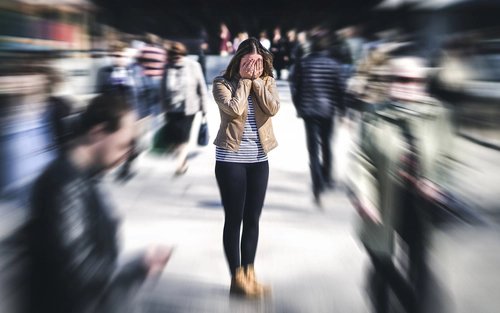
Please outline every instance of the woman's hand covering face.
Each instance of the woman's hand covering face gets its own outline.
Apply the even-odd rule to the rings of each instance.
[[[252,79],[260,78],[263,72],[263,61],[264,60],[260,59],[255,63],[254,67],[254,71]]]
[[[262,56],[256,53],[250,54],[244,56],[241,61],[240,72],[240,76],[245,79],[253,79],[258,78],[262,75],[263,69],[263,63]]]
[[[240,69],[240,76],[245,79],[252,79],[254,74],[255,66],[255,60],[250,59],[246,61],[242,63]]]

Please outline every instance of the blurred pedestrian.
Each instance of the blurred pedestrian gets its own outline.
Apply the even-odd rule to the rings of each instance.
[[[99,70],[97,78],[97,92],[103,94],[110,94],[123,96],[129,101],[138,114],[139,116],[145,113],[145,108],[139,106],[140,102],[137,101],[136,94],[137,89],[135,87],[133,71],[131,70],[129,57],[125,49],[127,45],[122,42],[117,41],[111,44],[111,48],[109,54],[112,58],[112,64],[104,67]],[[130,172],[132,161],[138,156],[137,152],[133,152],[128,155],[128,160],[119,168],[116,178],[117,180],[126,181],[134,175]]]
[[[53,140],[54,140],[58,153],[60,153],[67,148],[67,144],[71,139],[74,134],[74,126],[71,122],[70,116],[71,114],[72,108],[70,100],[66,97],[59,95],[58,92],[64,81],[60,72],[59,74],[55,69],[47,67],[42,71],[46,76],[47,107],[45,115],[50,125]]]
[[[98,92],[107,94],[122,95],[129,101],[137,113],[139,120],[139,130],[134,141],[134,148],[128,156],[127,161],[119,168],[116,179],[122,181],[126,181],[133,177],[132,165],[143,149],[140,144],[142,139],[149,128],[150,117],[154,115],[159,99],[158,83],[154,83],[154,77],[164,71],[158,69],[158,64],[162,66],[161,60],[165,60],[162,56],[159,48],[149,45],[141,47],[134,62],[130,63],[128,54],[125,49],[126,45],[120,42],[115,42],[112,47],[112,50],[110,54],[113,58],[113,65],[102,68],[99,72],[97,87]],[[156,58],[156,61],[150,61]]]
[[[285,58],[286,56],[286,39],[281,36],[281,30],[278,26],[274,31],[274,36],[271,43],[271,47],[270,51],[273,53],[274,57],[274,64],[273,64],[277,74],[277,80],[281,80],[281,71],[285,68],[286,62]]]
[[[430,225],[429,206],[434,210],[449,186],[450,172],[450,157],[452,153],[452,128],[449,113],[439,101],[430,97],[425,90],[427,74],[424,59],[404,55],[395,57],[387,63],[390,69],[389,102],[385,107],[375,110],[371,118],[363,120],[363,135],[357,160],[357,176],[352,189],[353,203],[362,218],[359,230],[359,234],[374,266],[374,271],[371,278],[374,312],[390,312],[389,289],[392,289],[407,312],[421,312],[425,292],[427,273],[425,250],[428,245]],[[395,233],[405,243],[407,254],[396,256],[407,264],[405,273],[396,268],[394,263],[396,246]]]
[[[357,66],[353,76],[349,78],[347,84],[348,106],[361,112],[362,118],[366,117],[370,120],[373,116],[373,112],[385,107],[389,101],[390,69],[388,66],[388,62],[391,58],[388,52],[393,49],[390,44],[381,44],[366,51],[365,56],[361,62]]]
[[[363,46],[366,42],[362,35],[362,26],[351,26],[343,30],[342,35],[349,50],[351,62],[354,68],[361,60],[363,55]]]
[[[147,277],[158,277],[170,256],[171,250],[160,247],[153,247],[136,259],[121,267],[117,265],[119,251],[116,237],[119,221],[116,213],[99,183],[100,177],[125,160],[130,150],[135,131],[134,126],[136,115],[123,96],[106,94],[96,97],[81,115],[79,133],[72,147],[51,163],[37,179],[33,188],[30,217],[27,231],[32,268],[30,272],[30,292],[29,299],[30,313],[124,312],[137,289]]]
[[[177,167],[175,173],[177,175],[181,175],[185,173],[189,166],[187,162],[188,146],[192,124],[196,113],[201,111],[204,117],[207,112],[207,89],[205,80],[199,63],[188,58],[187,55],[188,51],[182,43],[174,42],[168,52],[168,56],[169,62],[164,75],[162,85],[162,99],[165,112],[165,123],[166,121],[164,141],[174,145],[177,155]]]
[[[226,24],[222,23],[220,26],[220,42],[221,40],[220,47],[220,55],[222,56],[226,56],[232,53],[233,49],[232,47],[231,36],[230,32]]]
[[[134,174],[132,170],[133,163],[140,153],[147,149],[145,141],[147,137],[148,132],[154,128],[155,119],[159,112],[160,92],[159,87],[161,82],[159,79],[163,73],[165,61],[165,51],[161,48],[152,44],[155,40],[160,40],[156,36],[150,35],[146,45],[140,48],[133,63],[127,67],[127,71],[131,79],[132,100],[139,120],[137,124],[138,131],[134,141],[134,146],[126,161],[120,168],[117,175],[118,180],[126,181],[131,178]]]
[[[198,62],[199,62],[202,69],[204,79],[205,79],[206,82],[206,75],[207,71],[206,66],[206,56],[209,52],[209,38],[208,33],[205,28],[205,27],[201,26],[200,37],[200,46],[198,52]]]
[[[333,176],[331,141],[336,110],[342,115],[344,114],[344,81],[340,64],[328,56],[327,45],[327,37],[318,35],[311,38],[312,53],[306,57],[297,60],[293,74],[290,81],[292,92],[292,99],[298,114],[304,121],[306,132],[312,182],[312,187],[315,203],[320,206],[320,196],[326,187],[333,188],[335,183]],[[320,159],[320,148],[321,150],[321,162]]]
[[[295,57],[294,53],[296,48],[298,44],[297,39],[297,34],[295,29],[293,29],[287,32],[287,39],[285,42],[285,57],[284,57],[286,65],[289,68],[295,61]]]
[[[254,265],[259,232],[259,221],[267,188],[269,169],[267,153],[278,145],[274,136],[271,119],[278,111],[280,107],[279,98],[272,71],[273,55],[260,44],[259,40],[250,38],[240,44],[239,48],[226,69],[224,75],[217,77],[213,80],[213,94],[221,115],[221,125],[214,143],[216,147],[216,163],[215,172],[225,213],[225,220],[223,236],[224,249],[232,277],[230,292],[250,296],[260,296],[270,289],[260,284],[255,278]],[[243,230],[240,243],[240,228],[243,221]]]
[[[297,44],[293,53],[294,58],[296,61],[304,57],[309,55],[311,52],[311,45],[309,40],[308,39],[308,35],[306,31],[302,31],[297,34]]]
[[[145,40],[146,44],[139,49],[136,61],[137,64],[142,67],[142,74],[146,76],[152,85],[150,99],[155,101],[148,106],[150,113],[147,115],[158,116],[161,112],[161,105],[159,97],[161,82],[166,64],[166,51],[163,46],[163,40],[156,35],[147,33]]]
[[[291,62],[289,68],[289,75],[288,80],[290,81],[293,76],[293,74],[297,61],[306,56],[310,54],[310,44],[307,38],[307,33],[304,31],[297,33],[295,43],[291,48],[290,55]]]
[[[236,53],[237,50],[240,44],[240,43],[249,38],[248,33],[246,32],[241,32],[239,33],[238,33],[237,37],[234,38],[233,45],[233,53]]]
[[[267,31],[262,31],[259,36],[259,40],[262,46],[267,49],[269,50],[271,47],[271,43],[267,36]]]
[[[335,34],[332,34],[331,42],[329,46],[330,56],[339,62],[343,66],[344,70],[344,76],[346,80],[350,78],[355,70],[354,62],[352,56],[350,48],[346,40],[342,37]]]
[[[120,94],[125,96],[133,101],[134,108],[136,106],[133,87],[133,80],[132,75],[129,69],[130,62],[127,54],[125,50],[126,48],[126,44],[121,42],[114,42],[111,46],[109,54],[112,58],[112,64],[104,67],[99,70],[96,84],[98,93],[105,93]]]

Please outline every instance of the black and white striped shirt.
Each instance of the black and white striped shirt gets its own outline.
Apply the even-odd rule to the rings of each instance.
[[[264,151],[261,144],[256,123],[253,105],[250,95],[248,98],[248,113],[241,142],[237,153],[236,152],[218,147],[216,147],[216,161],[238,163],[254,163],[266,161],[268,160],[268,156]]]

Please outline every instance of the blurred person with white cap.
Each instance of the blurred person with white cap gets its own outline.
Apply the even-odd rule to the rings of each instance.
[[[351,199],[361,218],[358,230],[360,238],[368,253],[374,267],[374,271],[371,280],[373,307],[375,312],[389,312],[389,288],[393,290],[407,312],[421,312],[425,298],[427,276],[426,257],[431,219],[428,213],[432,203],[439,201],[439,197],[449,186],[453,133],[449,111],[437,100],[431,97],[426,91],[428,70],[423,59],[412,55],[400,48],[391,52],[392,58],[380,66],[390,70],[390,76],[385,76],[388,82],[384,87],[388,97],[386,105],[377,106],[363,122],[362,137],[359,142],[359,149],[355,155],[350,191]],[[406,275],[400,272],[393,261],[398,247],[395,243],[397,237],[408,246],[407,260],[408,266]]]

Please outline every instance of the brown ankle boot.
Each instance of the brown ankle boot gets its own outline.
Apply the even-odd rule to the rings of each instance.
[[[230,294],[236,294],[253,297],[258,296],[259,296],[259,294],[253,285],[248,284],[248,281],[244,271],[243,267],[241,267],[236,270],[236,274],[232,278],[230,290]]]
[[[246,273],[247,283],[254,288],[257,293],[261,294],[265,294],[267,295],[272,294],[272,287],[268,285],[264,285],[260,283],[257,279],[255,273],[254,266],[255,265],[252,264],[248,265]]]

